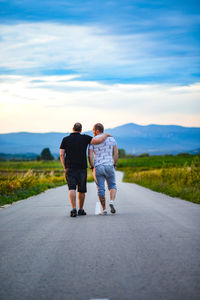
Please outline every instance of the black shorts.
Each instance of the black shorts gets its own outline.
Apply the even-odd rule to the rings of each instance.
[[[76,190],[76,186],[78,186],[78,192],[85,193],[87,192],[86,184],[87,182],[87,169],[72,169],[68,168],[65,173],[68,186],[69,190]]]

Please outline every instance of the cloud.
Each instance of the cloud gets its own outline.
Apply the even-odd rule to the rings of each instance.
[[[191,81],[191,77],[197,70],[197,57],[192,55],[196,48],[193,46],[184,45],[184,51],[182,44],[176,43],[167,36],[163,36],[162,32],[152,33],[139,33],[115,34],[107,27],[70,25],[51,23],[25,23],[13,25],[1,25],[1,33],[0,68],[12,72],[24,74],[36,73],[39,74],[43,73],[47,70],[65,70],[66,73],[71,72],[77,75],[81,74],[88,78],[93,78],[101,81],[113,78],[115,82],[132,78],[132,81],[140,79],[141,82],[156,80],[158,82],[170,82],[175,80],[179,82]]]
[[[115,45],[108,38],[101,36],[102,31],[96,28],[92,28],[84,26],[77,26],[40,23],[30,23],[28,24],[21,24],[13,26],[6,25],[1,27],[2,41],[1,41],[3,48],[1,51],[2,58],[1,65],[3,67],[14,69],[22,69],[38,67],[43,68],[47,66],[51,68],[62,64],[63,68],[80,68],[83,63],[83,68],[87,64],[91,65],[99,55],[98,64],[102,58],[101,51],[107,53],[107,60],[111,55]]]
[[[194,1],[187,2],[178,0],[174,2],[146,1],[90,1],[74,3],[62,0],[56,1],[11,1],[1,2],[2,12],[1,17],[4,22],[0,29],[0,84],[1,132],[10,131],[27,130],[31,131],[70,130],[73,123],[78,120],[84,124],[85,129],[90,129],[96,121],[104,122],[105,127],[113,127],[128,122],[135,122],[141,124],[156,123],[165,124],[200,125],[199,104],[200,85],[199,81],[199,38],[196,33],[200,20]]]
[[[112,127],[129,122],[135,122],[141,124],[157,123],[162,124],[178,124],[190,126],[200,126],[200,107],[199,103],[200,87],[200,83],[184,86],[180,86],[165,84],[108,84],[91,81],[80,81],[81,77],[65,76],[2,76],[0,78],[0,88],[1,110],[0,115],[2,132],[9,131],[22,131],[26,130],[33,131],[64,131],[63,123],[67,131],[71,129],[71,124],[79,120],[85,124],[85,130],[91,129],[93,124],[98,120],[105,124],[106,127]]]

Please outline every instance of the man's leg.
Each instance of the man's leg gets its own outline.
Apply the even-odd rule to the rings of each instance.
[[[97,187],[99,199],[102,207],[102,210],[105,211],[106,209],[105,192],[105,181],[104,170],[104,166],[100,166],[102,165],[98,166],[94,169],[94,177]]]
[[[109,190],[110,196],[110,200],[113,201],[115,200],[117,191],[116,189],[111,189]]]
[[[68,168],[66,171],[66,178],[69,190],[68,195],[69,195],[69,199],[72,207],[71,216],[71,217],[75,217],[77,216],[76,203],[76,184],[77,186],[76,174],[75,170],[71,169]]]
[[[78,195],[79,203],[79,207],[78,214],[79,216],[84,215],[86,215],[86,213],[83,208],[85,197],[85,193],[81,192],[79,192]]]
[[[78,195],[79,205],[79,209],[82,210],[83,208],[85,197],[85,193],[83,193],[79,192]]]
[[[116,197],[117,189],[116,185],[115,172],[114,167],[110,166],[107,166],[106,168],[107,176],[106,178],[109,190],[110,197],[110,201],[109,205],[111,210],[111,213],[115,213],[116,211],[115,207],[114,206],[114,201]]]
[[[87,186],[86,188],[87,182],[87,169],[81,169],[79,170],[78,179],[78,193],[79,207],[78,214],[79,216],[84,215],[86,215],[86,213],[83,208],[85,199],[85,194],[87,191]]]
[[[104,196],[100,196],[99,194],[99,198],[103,211],[105,211],[106,207],[105,198],[105,194]]]
[[[115,189],[111,189],[109,190],[110,196],[110,203],[109,204],[111,213],[114,213],[112,214],[116,213],[116,210],[114,204],[115,204],[114,201],[116,196],[117,190]]]
[[[73,209],[71,210],[76,209],[76,190],[69,190],[69,199],[71,203],[72,208]]]

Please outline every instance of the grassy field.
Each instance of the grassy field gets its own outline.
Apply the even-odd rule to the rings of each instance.
[[[186,164],[190,166],[195,157],[199,157],[197,158],[200,159],[200,155],[192,156],[194,155],[181,155],[179,156],[167,155],[165,156],[157,156],[141,157],[131,158],[125,159],[127,158],[119,159],[118,162],[118,168],[131,167],[138,171],[145,170],[150,170],[164,168],[178,167],[182,167]]]
[[[168,156],[148,157],[128,159],[120,159],[118,163],[118,169],[124,172],[124,177],[123,179],[125,182],[136,183],[142,186],[152,189],[152,190],[164,193],[174,197],[178,197],[196,203],[200,204],[200,155],[196,156]]]
[[[44,191],[47,189],[59,186],[66,184],[64,173],[61,163],[58,161],[51,161],[47,162],[39,161],[26,161],[16,162],[4,161],[0,163],[0,206],[13,203],[14,201],[21,200]],[[88,182],[93,181],[92,171],[88,170]]]
[[[171,196],[182,198],[200,204],[200,155],[195,156],[189,155],[183,156],[162,156],[140,157],[125,159],[127,158],[119,159],[118,164],[118,170],[124,171],[124,181],[138,184],[159,192],[165,193]],[[21,161],[17,162],[11,161],[2,161],[0,164],[0,206],[6,204],[35,195],[48,189],[66,184],[63,168],[60,161]],[[88,169],[88,182],[93,181],[92,171]]]
[[[43,172],[49,172],[53,171],[58,172],[63,172],[63,168],[61,162],[59,161],[1,161],[0,164],[0,172],[16,172],[23,173],[29,170],[33,170],[36,172],[42,171]]]

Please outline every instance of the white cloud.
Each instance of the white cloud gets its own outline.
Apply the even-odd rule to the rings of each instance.
[[[2,67],[18,69],[37,67],[42,67],[46,66],[50,67],[54,67],[59,64],[66,68],[70,68],[84,64],[91,65],[94,61],[94,59],[100,62],[103,57],[102,52],[106,53],[106,59],[112,58],[113,52],[115,45],[109,38],[102,35],[102,31],[97,28],[93,28],[85,26],[65,25],[41,23],[26,23],[28,24],[6,25],[1,26],[1,34],[2,40],[1,55],[2,59],[1,64]]]
[[[176,68],[176,71],[184,65],[191,69],[193,65],[193,57],[186,57],[176,56],[173,50],[181,52],[183,46],[171,41],[168,37],[164,38],[162,34],[158,32],[154,33],[140,33],[119,35],[115,34],[109,29],[104,27],[90,26],[67,25],[52,23],[24,23],[15,25],[2,25],[0,32],[0,55],[1,59],[0,63],[0,67],[13,70],[22,70],[27,71],[44,69],[69,69],[76,72],[93,74],[101,74],[102,79],[106,75],[118,75],[119,78],[129,76],[141,76],[155,74],[163,74],[166,76],[171,69]],[[187,50],[185,44],[184,51]],[[193,51],[189,47],[188,51]]]
[[[160,85],[124,84],[104,84],[96,82],[85,81],[80,81],[78,77],[54,76],[13,76],[0,76],[0,106],[1,132],[20,131],[66,131],[71,130],[72,124],[78,120],[84,124],[85,130],[92,128],[93,124],[98,121],[104,123],[106,127],[113,127],[124,123],[131,122],[142,124],[156,123],[163,124],[178,124],[188,126],[200,126],[200,107],[199,103],[200,89],[200,83],[187,86]]]

